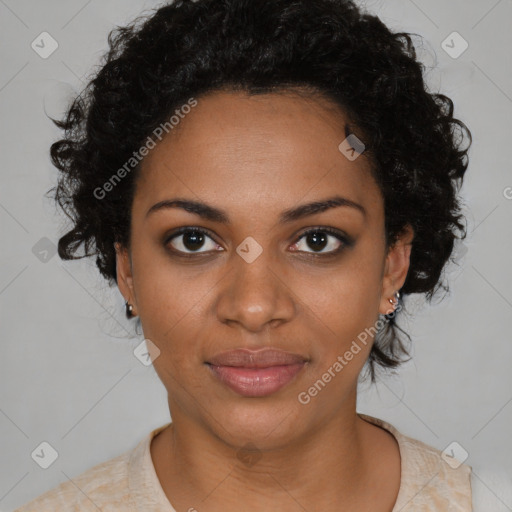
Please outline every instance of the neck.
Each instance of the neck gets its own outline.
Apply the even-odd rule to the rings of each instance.
[[[369,489],[374,485],[375,447],[375,429],[382,430],[357,417],[354,404],[353,409],[336,414],[319,429],[313,429],[285,445],[261,450],[246,444],[242,448],[231,446],[204,425],[185,415],[175,415],[172,425],[155,438],[151,448],[153,460],[163,489],[169,500],[177,510],[224,511],[239,510],[242,502],[246,511],[276,510],[284,511],[311,510],[339,510],[341,504],[348,509],[359,510],[371,499]]]

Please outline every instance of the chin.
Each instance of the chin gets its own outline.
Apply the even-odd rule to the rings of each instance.
[[[245,403],[234,405],[226,405],[224,413],[222,406],[215,409],[223,413],[219,415],[219,423],[223,426],[218,433],[227,443],[237,447],[250,443],[261,449],[270,449],[279,447],[290,442],[291,437],[298,434],[298,425],[299,407],[291,403],[287,406],[281,402],[258,399],[246,399]]]

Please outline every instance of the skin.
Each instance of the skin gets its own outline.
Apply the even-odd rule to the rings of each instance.
[[[356,413],[357,378],[370,352],[372,339],[307,405],[299,403],[298,394],[309,389],[349,348],[358,335],[392,309],[389,300],[406,280],[413,234],[409,225],[393,247],[386,252],[383,197],[370,173],[370,163],[364,154],[351,162],[337,148],[344,139],[346,116],[338,107],[323,98],[289,93],[249,96],[244,93],[223,91],[198,98],[198,103],[174,131],[170,132],[143,161],[132,207],[131,248],[117,246],[117,280],[120,291],[139,315],[144,333],[161,351],[153,364],[168,393],[172,425],[155,437],[151,445],[151,457],[163,489],[176,511],[239,511],[242,503],[244,511],[392,511],[399,490],[401,465],[398,446],[392,434],[359,418]],[[214,378],[204,362],[221,351],[242,347],[253,349],[270,346],[302,355],[310,360],[288,385],[272,395],[258,398],[240,396]],[[283,225],[278,219],[284,210],[328,198],[338,194],[364,206],[366,215],[351,207],[335,207]],[[178,197],[204,202],[225,211],[231,221],[228,226],[176,207],[145,214],[157,202]],[[324,256],[344,244],[327,232],[329,244],[322,249],[302,235],[307,228],[328,227],[347,233],[355,241],[337,256]],[[185,234],[165,243],[166,237],[181,226],[205,228],[212,234],[194,252],[183,245]],[[248,264],[235,250],[250,235],[263,248],[259,258]],[[240,456],[248,442],[255,448],[249,461]],[[193,254],[190,260],[176,255],[179,250]]]

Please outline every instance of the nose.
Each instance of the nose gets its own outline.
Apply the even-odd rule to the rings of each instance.
[[[233,257],[232,268],[224,281],[216,303],[218,320],[231,326],[238,325],[251,332],[259,332],[269,327],[275,327],[292,319],[296,312],[296,302],[292,291],[293,287],[279,263],[264,250],[256,260],[249,263],[235,253]]]

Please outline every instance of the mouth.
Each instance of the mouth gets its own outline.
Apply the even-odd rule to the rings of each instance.
[[[277,392],[291,382],[294,378],[306,365],[308,359],[300,355],[271,348],[255,351],[244,349],[239,349],[221,353],[213,357],[206,363],[212,374],[216,379],[241,396],[250,397],[264,397]]]

